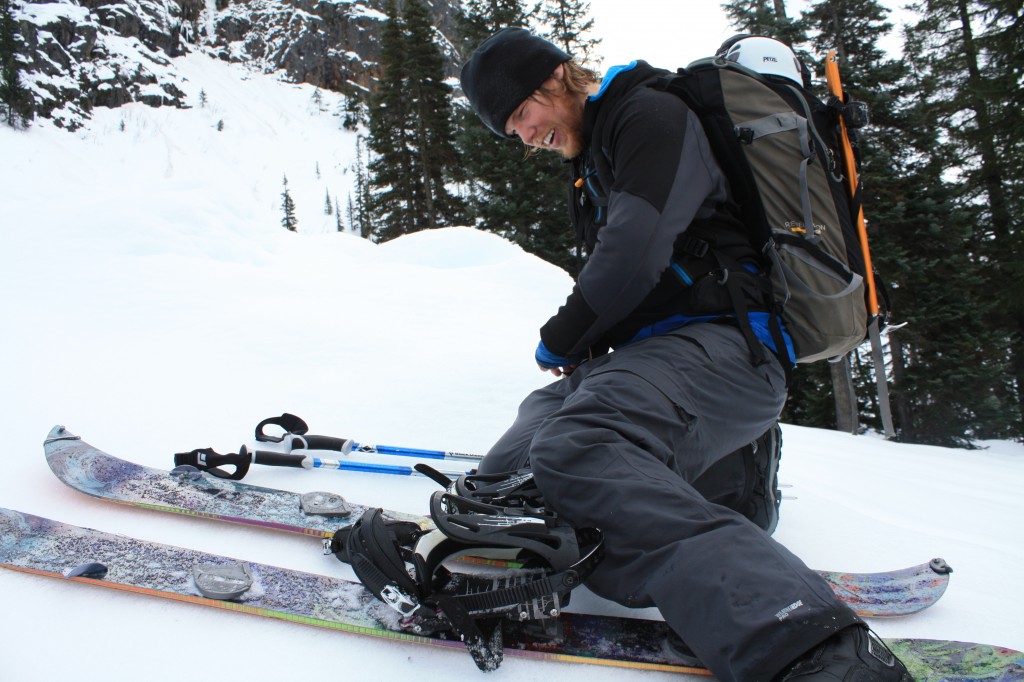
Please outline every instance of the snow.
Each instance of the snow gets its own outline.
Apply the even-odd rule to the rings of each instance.
[[[42,25],[53,23],[66,18],[77,24],[82,24],[90,22],[90,13],[88,8],[64,3],[28,3],[14,13],[14,19],[19,20],[25,20]]]
[[[333,231],[333,216],[322,215],[325,191],[345,201],[351,188],[355,139],[335,116],[310,110],[312,90],[194,54],[173,61],[193,108],[182,110],[131,105],[114,110],[98,109],[82,129],[70,134],[42,121],[26,132],[0,127],[0,235],[3,332],[0,336],[0,428],[8,439],[0,482],[0,506],[100,529],[313,572],[351,576],[312,539],[127,508],[93,500],[60,485],[45,465],[41,441],[58,422],[113,455],[166,469],[174,453],[209,446],[227,453],[250,441],[257,421],[287,411],[303,416],[313,432],[404,446],[483,453],[511,421],[520,398],[549,379],[531,361],[537,329],[565,298],[569,276],[497,237],[466,228],[429,231],[380,245]],[[1024,447],[1014,443],[985,443],[988,449],[967,451],[908,445],[786,425],[781,481],[788,486],[776,538],[817,568],[871,571],[908,566],[942,555],[956,570],[940,604],[914,617],[871,623],[880,634],[972,640],[1024,649],[1024,588],[1011,582],[1024,557]],[[473,680],[478,673],[467,655],[293,625],[0,571],[0,658],[5,680],[349,679]],[[254,468],[246,481],[301,491],[329,488],[359,502],[423,513],[434,485],[426,479],[351,473]],[[667,674],[511,659],[487,679],[668,680]],[[298,208],[299,234],[280,228],[283,175]],[[620,611],[582,591],[573,598],[576,609]],[[332,93],[322,92],[327,111],[337,110]]]

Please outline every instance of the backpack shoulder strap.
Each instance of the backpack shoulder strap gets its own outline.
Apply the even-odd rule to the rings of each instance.
[[[746,226],[751,243],[762,253],[766,253],[771,243],[771,237],[755,178],[738,139],[736,130],[726,107],[720,80],[721,66],[716,66],[714,59],[704,59],[680,69],[675,73],[660,77],[652,83],[652,87],[674,94],[682,99],[699,119],[718,163],[727,179],[734,198],[739,207],[741,222]]]

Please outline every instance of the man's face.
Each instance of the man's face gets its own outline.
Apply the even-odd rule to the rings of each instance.
[[[564,158],[573,158],[579,155],[583,148],[583,108],[585,97],[568,93],[559,79],[562,66],[554,76],[515,109],[505,125],[505,134],[514,134],[529,146],[559,152]]]

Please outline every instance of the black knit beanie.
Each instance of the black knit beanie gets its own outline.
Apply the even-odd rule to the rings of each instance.
[[[521,28],[509,27],[500,30],[482,43],[463,67],[461,74],[461,85],[475,112],[487,126],[498,135],[505,137],[505,124],[516,108],[539,88],[552,74],[559,65],[571,59],[569,55],[551,43]]]

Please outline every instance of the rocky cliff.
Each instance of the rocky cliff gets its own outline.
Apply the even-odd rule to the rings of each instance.
[[[199,50],[214,58],[245,63],[265,73],[279,72],[283,78],[357,96],[369,89],[379,72],[380,30],[385,19],[384,0],[66,0],[59,2],[15,0],[11,4],[19,35],[19,59],[22,69],[22,82],[33,94],[37,116],[52,118],[57,124],[73,129],[79,126],[94,106],[114,107],[137,101],[156,106],[187,106],[172,58]],[[452,76],[457,68],[455,21],[458,0],[434,0],[430,2],[438,31],[437,39],[447,57]]]

